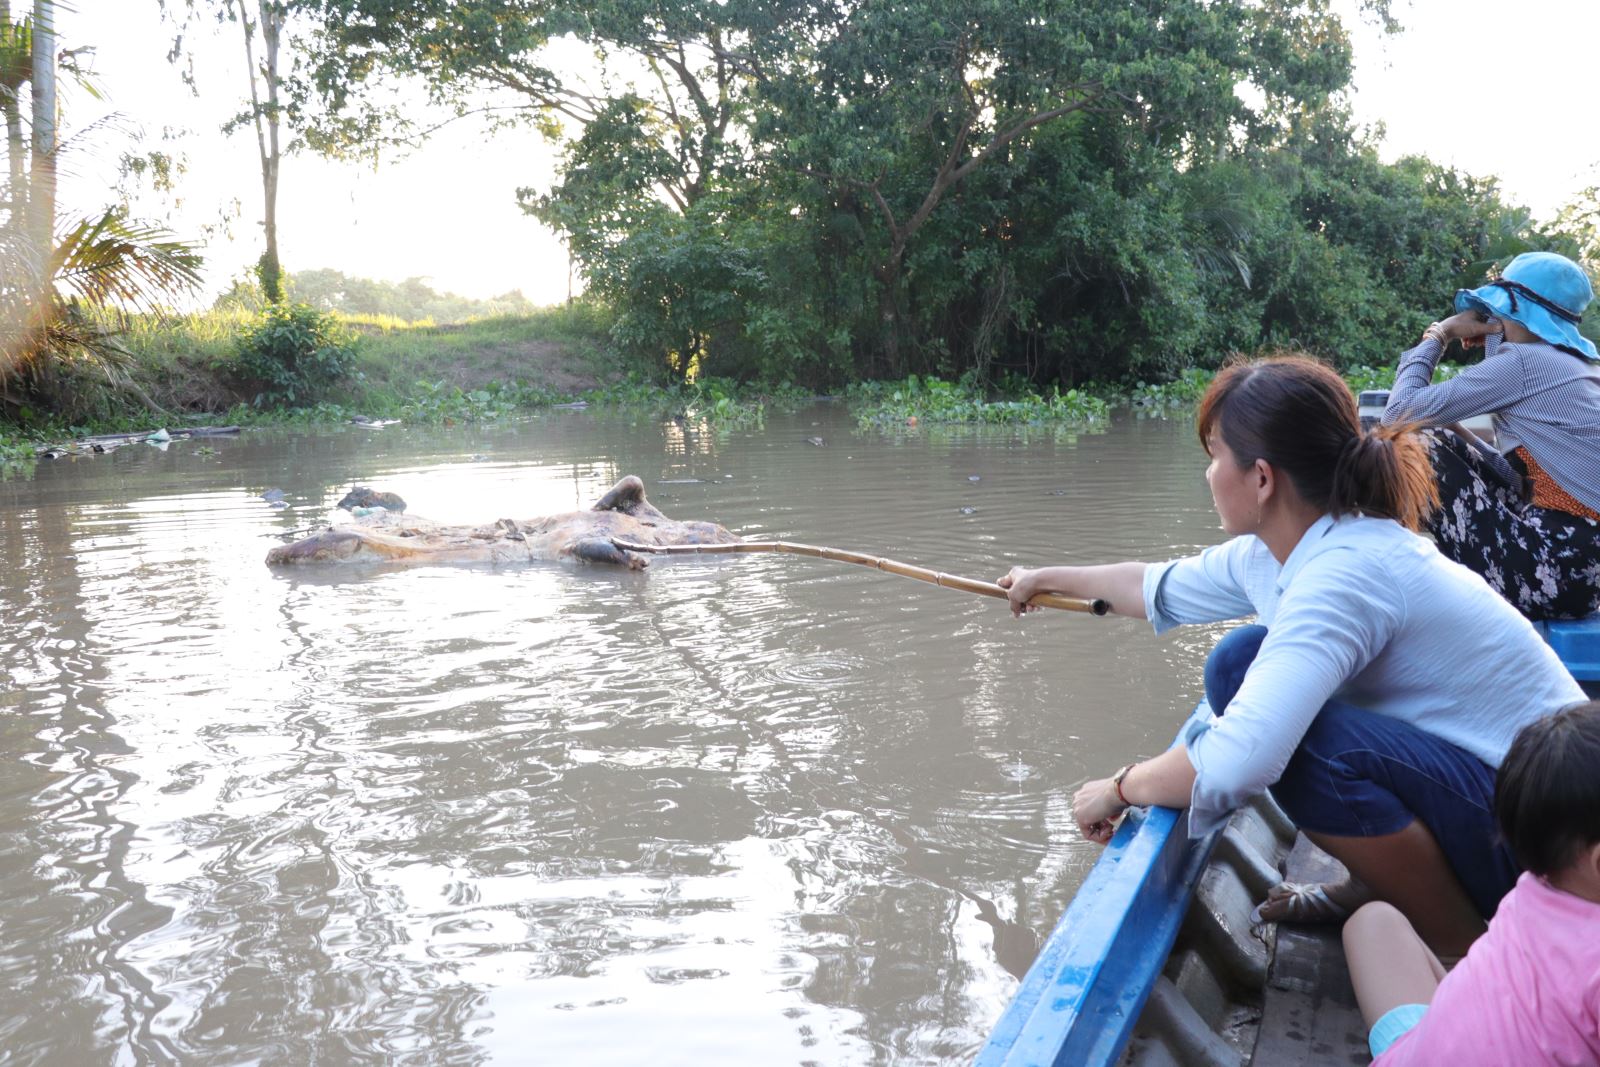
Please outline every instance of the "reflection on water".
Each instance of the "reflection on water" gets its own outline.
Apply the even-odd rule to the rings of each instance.
[[[703,1063],[935,1063],[972,1054],[1096,853],[1072,832],[1069,792],[1082,778],[1163,748],[1195,697],[1208,632],[1155,641],[1142,624],[1044,612],[1016,622],[1000,604],[832,563],[776,556],[659,559],[642,574],[568,565],[270,573],[261,558],[280,536],[318,521],[353,482],[400,490],[418,515],[479,523],[586,506],[624,473],[638,473],[668,515],[716,520],[739,533],[855,548],[986,579],[1013,563],[1168,557],[1218,539],[1187,425],[1125,421],[1100,434],[1028,441],[1009,434],[884,437],[856,432],[841,410],[822,407],[723,437],[699,425],[557,413],[512,427],[251,434],[240,439],[41,464],[31,481],[0,483],[0,672],[0,990],[0,1046],[9,1062],[630,1062],[667,1057]],[[281,488],[287,509],[259,499]]]

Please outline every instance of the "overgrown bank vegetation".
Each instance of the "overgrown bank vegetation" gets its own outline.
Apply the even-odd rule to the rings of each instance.
[[[772,408],[788,409],[818,399],[816,391],[795,383],[745,382],[706,374],[689,381],[643,377],[607,348],[606,315],[590,303],[523,316],[494,318],[446,327],[409,325],[390,319],[326,314],[287,305],[264,315],[235,309],[196,315],[119,320],[131,390],[98,390],[90,380],[61,398],[71,415],[23,410],[23,420],[0,425],[0,467],[30,459],[40,446],[96,432],[117,432],[208,423],[322,425],[377,418],[432,425],[498,420],[566,404],[707,422],[722,429],[758,427]],[[1189,369],[1167,383],[1089,383],[1077,389],[1041,389],[1017,375],[986,383],[970,370],[955,381],[913,374],[899,380],[854,382],[839,396],[864,430],[903,433],[943,425],[1079,428],[1101,424],[1120,406],[1141,414],[1185,418],[1214,375],[1211,370]],[[503,361],[497,355],[547,345],[564,383],[552,382],[537,365]],[[1393,368],[1360,366],[1345,372],[1352,389],[1387,388]],[[293,351],[298,344],[311,358],[308,366]],[[1441,378],[1460,369],[1444,363]]]

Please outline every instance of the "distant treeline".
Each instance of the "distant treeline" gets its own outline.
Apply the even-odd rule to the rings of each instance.
[[[296,303],[309,305],[321,311],[335,311],[352,316],[386,317],[410,323],[448,324],[495,316],[532,314],[538,308],[518,290],[481,300],[435,290],[421,276],[395,282],[352,277],[334,269],[315,269],[284,274],[285,296]],[[260,287],[252,281],[237,281],[213,303],[214,310],[259,310],[265,303]]]

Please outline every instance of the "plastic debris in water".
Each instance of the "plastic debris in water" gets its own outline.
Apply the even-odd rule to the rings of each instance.
[[[145,441],[152,444],[162,444],[169,443],[172,439],[170,435],[166,429],[162,428],[154,431],[145,438]]]

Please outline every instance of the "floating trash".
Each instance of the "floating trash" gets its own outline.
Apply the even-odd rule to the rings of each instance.
[[[974,474],[968,476],[968,481],[974,483],[981,481],[981,475]]]
[[[280,488],[274,488],[268,489],[260,494],[260,498],[268,502],[276,502],[283,501],[287,494]]]

